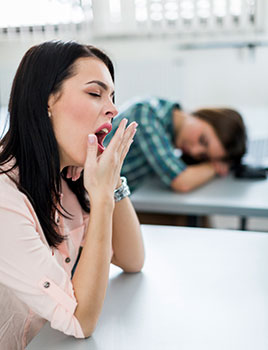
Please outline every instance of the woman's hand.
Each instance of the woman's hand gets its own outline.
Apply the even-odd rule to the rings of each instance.
[[[229,172],[230,166],[227,162],[221,161],[212,161],[212,164],[215,171],[217,175],[222,176],[226,176]]]
[[[72,181],[75,181],[79,179],[81,175],[81,173],[83,169],[83,167],[69,166],[68,167],[66,177],[72,179]]]
[[[136,131],[137,123],[133,122],[126,129],[127,119],[123,119],[120,124],[116,132],[108,146],[100,156],[97,156],[98,147],[97,138],[94,134],[89,135],[88,140],[87,156],[84,167],[84,185],[89,195],[91,203],[94,203],[94,200],[100,200],[108,197],[113,198],[113,194],[119,180],[122,164],[131,144]]]

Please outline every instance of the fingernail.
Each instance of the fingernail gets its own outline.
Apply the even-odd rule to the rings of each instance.
[[[131,125],[131,127],[136,129],[138,125],[138,123],[134,121],[135,122],[133,122],[128,126],[130,127]]]
[[[94,134],[89,134],[88,136],[88,140],[89,144],[94,144],[95,142],[95,140],[96,138]]]
[[[79,176],[77,175],[76,175],[72,177],[72,181],[74,181],[78,180]]]

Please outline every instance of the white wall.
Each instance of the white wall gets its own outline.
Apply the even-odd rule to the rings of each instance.
[[[105,46],[112,54],[117,65],[118,99],[120,103],[134,94],[145,93],[159,94],[181,100],[186,107],[192,108],[197,106],[211,104],[251,105],[253,106],[268,105],[267,93],[268,83],[268,71],[266,67],[268,60],[268,47],[257,48],[252,52],[247,49],[214,49],[181,51],[176,49],[176,41],[164,41],[144,42],[128,42],[110,43]]]
[[[116,98],[118,105],[137,95],[150,95],[155,94],[160,96],[179,100],[186,109],[191,109],[202,106],[214,105],[245,106],[268,109],[268,71],[267,67],[268,57],[268,47],[260,47],[251,52],[248,48],[238,49],[215,49],[182,51],[178,49],[176,39],[165,39],[119,40],[95,40],[90,42],[104,49],[114,61],[116,69]],[[38,38],[34,41],[29,39],[25,42],[16,40],[0,42],[0,101],[2,105],[7,105],[11,83],[17,66],[24,52],[36,42],[43,42],[46,38]],[[85,43],[85,38],[75,38],[79,40]]]

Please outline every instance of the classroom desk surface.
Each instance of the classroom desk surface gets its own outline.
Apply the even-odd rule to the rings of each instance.
[[[138,212],[164,213],[175,214],[200,215],[220,214],[223,215],[234,215],[246,217],[252,216],[261,217],[268,217],[268,180],[254,180],[236,179],[231,175],[224,178],[217,178],[202,186],[188,193],[176,193],[161,183],[158,179],[154,178],[149,181],[144,182],[141,187],[134,192],[131,196],[132,203]]]
[[[100,320],[92,337],[84,340],[78,340],[51,329],[48,323],[26,349],[29,350],[160,350],[268,350],[268,276],[267,272],[268,260],[268,234],[264,233],[164,226],[143,225],[142,229],[146,248],[146,262],[142,273],[134,274],[125,274],[115,267],[111,269],[109,285]]]

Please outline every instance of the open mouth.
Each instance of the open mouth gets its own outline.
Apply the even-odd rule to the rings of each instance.
[[[105,123],[98,129],[97,130],[95,133],[96,136],[98,141],[98,150],[102,153],[105,149],[103,142],[105,138],[111,130],[112,129],[112,125],[108,123]]]

